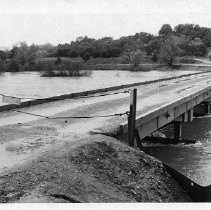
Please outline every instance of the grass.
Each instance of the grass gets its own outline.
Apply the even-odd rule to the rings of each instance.
[[[181,57],[183,58],[179,58],[178,61],[179,63],[184,64],[192,64],[203,63],[201,62],[189,57]]]

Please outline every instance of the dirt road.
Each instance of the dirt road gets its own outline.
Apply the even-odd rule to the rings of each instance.
[[[47,119],[36,116],[27,115],[22,113],[18,113],[11,111],[0,113],[0,163],[0,175],[13,173],[21,167],[32,163],[38,158],[46,154],[52,153],[58,148],[64,148],[67,143],[70,150],[72,145],[79,144],[87,138],[92,138],[93,134],[114,133],[118,128],[120,123],[127,120],[127,115],[105,118],[77,119]],[[71,99],[44,104],[20,109],[19,110],[36,114],[54,117],[81,116],[106,115],[126,112],[129,108],[129,93],[120,93],[122,94],[82,99]],[[210,73],[200,75],[196,75],[185,78],[142,86],[137,87],[138,93],[137,110],[138,114],[154,109],[164,104],[189,94],[201,88],[210,85],[211,77]]]

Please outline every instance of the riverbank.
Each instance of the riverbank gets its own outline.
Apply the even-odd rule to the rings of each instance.
[[[191,56],[182,57],[178,57],[172,67],[169,67],[165,64],[161,62],[157,61],[158,62],[153,62],[150,56],[146,56],[138,63],[134,69],[134,64],[127,62],[123,61],[121,57],[113,58],[97,58],[86,61],[80,58],[55,57],[47,58],[43,58],[37,59],[23,66],[17,63],[11,67],[10,60],[0,66],[0,72],[12,72],[35,71],[42,72],[47,75],[52,74],[53,77],[52,72],[57,72],[53,75],[58,77],[58,74],[61,70],[61,76],[68,76],[65,72],[70,71],[69,76],[74,78],[74,71],[78,71],[84,70],[82,71],[93,70],[111,70],[134,71],[142,71],[161,70],[165,69],[172,70],[187,70],[196,68],[198,66],[201,68],[205,67],[210,67],[210,62],[205,58],[189,57]],[[70,73],[73,72],[73,74]],[[78,76],[78,74],[75,75]]]
[[[133,65],[129,64],[88,64],[84,65],[83,69],[86,70],[102,70],[106,71],[117,70],[131,71],[138,72],[149,72],[153,70],[164,71],[206,71],[207,71],[209,68],[211,72],[211,65],[201,63],[199,64],[188,64],[178,63],[174,65],[171,67],[169,67],[163,64],[149,64],[145,63],[147,64],[140,64],[135,68],[137,69],[131,70]]]
[[[124,144],[119,142],[115,139],[101,135],[94,135],[74,143],[70,142],[66,142],[57,148],[42,154],[35,160],[22,166],[8,172],[0,175],[0,189],[1,195],[0,202],[190,202],[191,200],[180,186],[176,182],[165,170],[161,162],[149,156],[143,152],[130,147]]]

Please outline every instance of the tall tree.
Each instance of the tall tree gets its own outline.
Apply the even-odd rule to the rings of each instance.
[[[6,53],[2,50],[0,50],[0,62],[2,62],[6,61]]]
[[[177,55],[178,49],[174,41],[173,37],[168,37],[168,38],[164,40],[161,46],[160,55],[160,56],[164,63],[165,63],[169,66],[172,67],[175,61],[175,59]]]
[[[163,24],[160,30],[159,31],[159,35],[162,36],[167,36],[172,34],[173,32],[172,28],[170,24]]]

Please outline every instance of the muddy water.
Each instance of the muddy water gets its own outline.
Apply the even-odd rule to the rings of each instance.
[[[189,123],[184,123],[182,127],[183,131],[182,136],[183,139],[192,139],[196,140],[196,144],[186,145],[182,144],[176,145],[157,145],[151,146],[147,148],[149,154],[157,158],[170,165],[190,178],[197,183],[204,186],[211,185],[211,115],[200,118],[194,118],[193,122]]]
[[[10,95],[18,97],[41,98],[83,91],[109,87],[117,85],[127,84],[152,80],[174,76],[178,76],[184,74],[195,73],[192,71],[162,71],[139,72],[119,71],[92,71],[92,75],[88,77],[72,78],[63,78],[59,77],[57,78],[53,78],[41,77],[40,72],[32,72],[10,73],[4,73],[0,74],[0,93],[3,94]],[[2,104],[0,100],[0,105]]]

